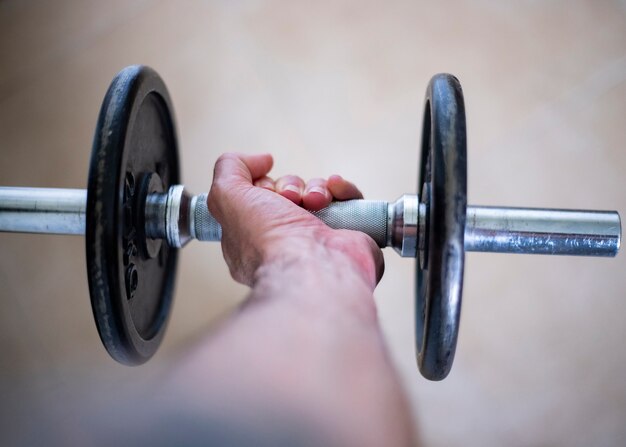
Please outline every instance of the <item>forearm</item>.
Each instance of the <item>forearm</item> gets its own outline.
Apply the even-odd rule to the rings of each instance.
[[[383,254],[374,241],[363,233],[331,229],[297,205],[302,203],[312,209],[336,199],[349,199],[361,194],[354,186],[338,177],[333,180],[313,179],[304,188],[302,179],[282,177],[274,183],[268,176],[273,161],[270,155],[247,156],[239,154],[225,154],[218,159],[208,200],[209,209],[222,226],[222,250],[233,279],[253,288],[244,304],[191,351],[179,370],[177,382],[186,401],[210,412],[218,408],[219,420],[236,421],[256,433],[259,427],[270,427],[270,432],[279,435],[287,429],[300,442],[272,443],[276,445],[404,446],[411,444],[412,430],[407,403],[385,348],[373,299],[373,291],[384,270]],[[283,186],[286,182],[293,182],[289,195]],[[318,191],[316,200],[313,185]]]
[[[246,303],[213,333],[203,345],[191,353],[181,375],[196,398],[223,402],[225,398],[235,407],[256,408],[268,417],[280,417],[283,413],[300,415],[303,423],[322,436],[328,436],[341,445],[409,445],[412,433],[408,409],[398,379],[387,354],[377,318],[372,292],[373,284],[364,268],[332,245],[313,243],[305,247],[291,247],[267,258],[257,271],[253,288]]]

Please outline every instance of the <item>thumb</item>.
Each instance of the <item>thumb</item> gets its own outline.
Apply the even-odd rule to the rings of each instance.
[[[222,225],[227,216],[237,215],[239,208],[237,198],[242,191],[253,189],[253,181],[266,175],[272,167],[273,161],[272,156],[268,154],[256,155],[247,155],[232,153],[227,153],[220,156],[215,164],[213,181],[209,194],[207,204],[210,212]]]
[[[251,185],[253,181],[266,175],[271,170],[273,163],[273,159],[270,154],[248,155],[233,153],[227,153],[220,156],[215,165],[213,183],[217,182],[232,186]]]

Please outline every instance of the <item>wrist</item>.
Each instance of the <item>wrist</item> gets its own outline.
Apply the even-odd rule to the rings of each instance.
[[[268,252],[254,275],[253,288],[250,301],[268,301],[277,302],[285,300],[294,305],[300,311],[304,310],[308,318],[315,318],[315,314],[326,318],[330,315],[334,315],[338,318],[356,319],[367,324],[377,324],[377,316],[373,293],[376,282],[374,268],[369,269],[363,266],[362,262],[355,260],[353,253],[347,254],[334,243],[327,244],[318,239],[297,238],[284,245],[272,244],[274,250]],[[373,260],[364,264],[373,264]]]
[[[255,281],[269,271],[282,270],[286,268],[295,268],[315,274],[313,275],[337,276],[361,284],[371,292],[375,289],[384,269],[384,264],[381,251],[367,235],[357,232],[345,230],[335,230],[324,226],[318,229],[310,229],[310,233],[305,236],[301,234],[272,238],[263,245],[268,248],[261,251],[261,261],[258,271],[255,275]]]

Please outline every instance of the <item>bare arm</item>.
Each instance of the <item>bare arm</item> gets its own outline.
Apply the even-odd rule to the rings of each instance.
[[[331,229],[292,202],[303,202],[309,209],[324,206],[333,197],[360,195],[353,186],[337,178],[325,182],[317,180],[298,188],[285,188],[285,183],[298,186],[297,177],[274,182],[266,176],[272,165],[271,156],[238,156],[233,154],[222,156],[216,165],[214,181],[209,198],[209,208],[223,226],[223,252],[233,277],[252,288],[245,304],[188,353],[174,380],[176,388],[190,401],[219,404],[221,417],[237,419],[244,427],[249,423],[280,431],[288,429],[280,421],[289,420],[295,437],[307,437],[314,445],[403,446],[412,445],[412,429],[407,402],[387,353],[376,314],[373,291],[383,272],[383,255],[369,237],[361,233]]]
[[[214,180],[209,199],[210,209],[223,226],[222,249],[233,278],[252,287],[249,297],[240,308],[186,351],[167,378],[148,379],[139,370],[136,380],[110,382],[106,376],[82,386],[76,385],[61,399],[36,401],[29,414],[29,430],[11,427],[12,445],[109,445],[279,447],[381,446],[390,447],[411,446],[413,434],[407,401],[386,350],[376,314],[373,291],[383,272],[383,255],[372,239],[361,233],[331,229],[302,208],[319,209],[332,200],[361,197],[355,186],[338,177],[311,180],[306,186],[300,178],[288,175],[275,182],[267,176],[273,162],[270,156],[243,156],[231,155],[222,156],[216,165]]]

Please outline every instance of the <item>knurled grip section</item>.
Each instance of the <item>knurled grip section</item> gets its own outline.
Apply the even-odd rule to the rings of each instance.
[[[388,202],[382,201],[356,200],[334,202],[325,208],[312,214],[319,218],[331,228],[354,230],[366,233],[381,247],[385,247],[387,243]],[[209,212],[207,204],[207,194],[203,193],[194,198],[193,211],[193,227],[195,232],[194,237],[201,241],[221,241],[222,230],[220,225]]]
[[[201,241],[221,241],[222,230],[220,225],[210,213],[208,209],[207,201],[208,193],[204,193],[197,196],[193,212],[194,216],[194,224],[195,238]]]
[[[319,211],[311,213],[323,221],[328,226],[335,229],[344,229],[360,231],[367,234],[382,248],[387,246],[388,204],[389,203],[385,201],[357,200],[348,200],[350,201],[333,202],[327,207]]]

